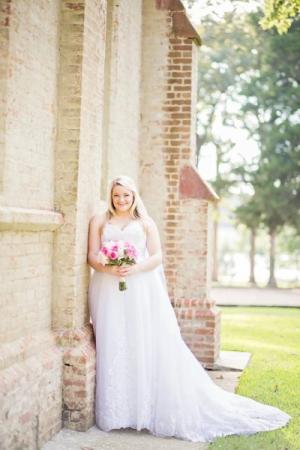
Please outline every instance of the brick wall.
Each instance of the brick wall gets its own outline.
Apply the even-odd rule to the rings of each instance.
[[[113,0],[108,3],[108,13],[106,53],[106,79],[104,121],[104,138],[103,147],[106,152],[106,166],[104,171],[103,188],[104,199],[106,200],[106,191],[108,182],[114,177],[121,174],[125,174],[137,179],[139,158],[139,137],[140,103],[141,55],[142,13],[142,0],[131,0],[121,1]]]
[[[106,24],[106,2],[101,0],[87,0],[83,1],[61,1],[61,23],[60,46],[61,55],[59,79],[58,130],[55,160],[55,206],[64,216],[64,225],[55,233],[54,242],[53,277],[53,327],[56,332],[58,346],[63,348],[63,426],[74,429],[87,430],[94,422],[95,354],[95,349],[87,302],[87,294],[90,271],[87,265],[87,244],[89,219],[97,210],[101,209],[100,198],[102,147],[102,125],[104,98],[105,34]]]
[[[1,340],[0,381],[1,411],[0,448],[38,448],[65,424],[78,429],[87,429],[94,421],[95,349],[86,300],[89,274],[86,262],[88,222],[95,210],[103,208],[99,199],[101,176],[101,133],[102,125],[106,3],[96,0],[81,2],[11,2],[3,12],[5,26],[9,26],[9,32],[0,34],[5,48],[3,65],[7,70],[2,93],[1,114],[5,118],[6,140],[1,142],[4,158],[0,211],[1,273]]]
[[[6,317],[5,321],[0,321],[0,343],[6,343],[11,342],[23,336],[50,328],[51,324],[51,287],[52,265],[52,232],[36,232],[24,231],[16,232],[7,230],[0,233],[1,251],[0,261],[1,279],[1,317]]]
[[[1,44],[0,47],[0,196],[3,189],[3,185],[5,152],[5,126],[7,107],[7,83],[8,65],[9,43],[9,23],[11,15],[11,4],[10,0],[3,0],[0,4],[0,40]]]
[[[159,228],[163,247],[165,248],[164,218],[162,213],[165,209],[165,200],[168,194],[168,188],[165,182],[165,160],[164,151],[166,143],[162,130],[163,124],[169,123],[168,112],[162,109],[166,96],[168,66],[166,62],[168,58],[169,48],[168,36],[170,24],[170,18],[165,12],[157,10],[154,2],[149,0],[143,2],[143,21],[141,98],[140,153],[139,157],[140,161],[139,180],[140,192],[150,214],[155,220]]]
[[[9,43],[6,45],[9,53],[7,64],[6,95],[5,126],[5,173],[3,179],[3,190],[0,196],[1,204],[32,208],[51,208],[53,204],[53,158],[56,130],[56,109],[57,87],[56,75],[58,68],[58,48],[57,44],[58,28],[59,1],[42,0],[34,7],[30,4],[32,14],[28,14],[28,2],[24,0],[9,2],[10,13],[5,22],[9,25]]]
[[[61,353],[57,348],[52,336],[47,332],[42,332],[13,341],[13,345],[1,345],[0,378],[0,400],[1,404],[0,415],[0,450],[29,449],[38,449],[61,429],[61,416],[62,400],[61,396],[62,384],[62,374]]]
[[[12,1],[4,0],[0,4],[1,73],[0,131],[7,131],[0,141],[1,158],[0,177],[0,282],[0,337],[1,341],[0,376],[0,449],[37,449],[63,426],[84,431],[94,424],[95,346],[87,305],[87,292],[90,272],[86,262],[89,218],[104,209],[107,181],[121,171],[138,179],[142,195],[161,232],[170,297],[175,309],[184,338],[197,357],[209,365],[218,353],[219,314],[209,296],[209,228],[211,203],[216,198],[194,169],[196,74],[197,37],[182,13],[180,2],[171,0],[127,0],[123,2],[99,0]]]
[[[0,5],[1,17],[1,82],[0,127],[1,134],[0,149],[1,158],[0,181],[0,316],[0,356],[0,449],[34,449],[39,447],[61,428],[62,354],[56,346],[51,329],[52,274],[53,231],[62,224],[62,216],[53,210],[53,167],[56,131],[59,9],[59,1],[42,0],[37,2],[18,1],[2,1]]]
[[[208,229],[210,221],[210,204],[216,200],[216,196],[204,182],[194,167],[195,157],[195,107],[197,95],[197,52],[200,39],[186,17],[182,4],[178,1],[164,1],[144,2],[142,109],[141,148],[141,167],[140,174],[142,194],[149,209],[159,226],[161,232],[164,255],[164,264],[170,297],[180,324],[183,337],[196,356],[207,366],[212,366],[219,353],[219,312],[210,298],[209,289],[210,285],[209,246]]]

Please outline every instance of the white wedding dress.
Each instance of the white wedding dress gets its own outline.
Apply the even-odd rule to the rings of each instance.
[[[249,398],[225,391],[214,383],[183,340],[175,313],[169,299],[161,266],[153,270],[139,273],[126,277],[127,291],[118,291],[118,278],[112,275],[94,271],[90,282],[88,299],[96,342],[96,425],[103,431],[129,427],[138,430],[145,428],[155,435],[161,437],[171,436],[195,442],[209,442],[218,437],[235,434],[250,434],[261,431],[272,430],[284,426],[290,419],[289,415],[275,407],[257,402]],[[103,232],[102,241],[124,239],[134,244],[139,252],[139,260],[147,259],[146,238],[141,221],[133,220],[123,230],[111,223],[106,223]]]

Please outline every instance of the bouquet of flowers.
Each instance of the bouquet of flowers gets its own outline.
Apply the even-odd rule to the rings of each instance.
[[[112,240],[108,241],[104,241],[103,245],[99,251],[98,260],[101,264],[106,265],[115,265],[119,266],[124,265],[131,265],[136,263],[136,259],[138,255],[136,247],[127,241],[119,240],[115,241]],[[123,291],[127,289],[125,278],[120,278],[119,285],[119,290]]]

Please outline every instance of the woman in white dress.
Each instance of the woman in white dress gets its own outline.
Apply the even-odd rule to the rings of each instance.
[[[289,415],[275,407],[223,390],[212,381],[202,366],[182,339],[175,313],[169,299],[164,276],[159,232],[153,219],[149,216],[133,181],[129,177],[121,176],[111,182],[108,191],[108,208],[106,214],[94,216],[90,221],[88,263],[94,270],[89,287],[88,297],[91,317],[96,341],[96,404],[95,408],[96,424],[103,431],[130,427],[138,430],[145,429],[159,437],[174,437],[195,442],[210,442],[218,437],[235,434],[249,435],[261,431],[273,430],[285,426],[290,419]],[[138,250],[137,264],[130,266],[105,266],[99,263],[97,257],[101,244],[110,240],[123,240],[133,243]],[[120,277],[126,277],[127,290],[120,291],[118,287]]]

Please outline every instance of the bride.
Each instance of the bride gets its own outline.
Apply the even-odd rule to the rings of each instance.
[[[149,216],[132,179],[125,175],[113,179],[108,190],[108,209],[104,215],[95,215],[90,221],[88,263],[94,270],[89,286],[88,297],[90,311],[96,343],[96,398],[95,407],[96,425],[103,431],[129,427],[137,430],[146,429],[154,435],[161,437],[171,436],[194,442],[210,442],[218,437],[235,434],[249,435],[261,431],[273,430],[282,427],[288,423],[290,416],[277,408],[224,390],[214,383],[183,340],[175,314],[169,299],[163,270],[161,245],[158,229],[153,219]],[[125,240],[134,245],[138,251],[137,264],[124,266],[102,265],[98,260],[99,250],[104,241]],[[127,290],[120,291],[118,287],[121,276],[126,279]]]

